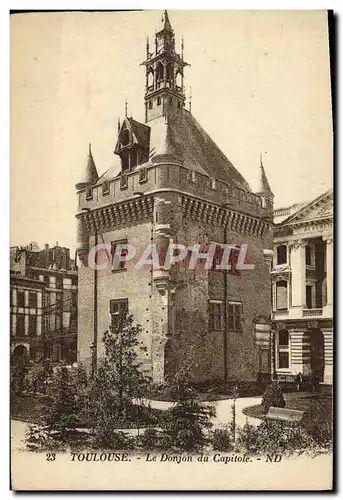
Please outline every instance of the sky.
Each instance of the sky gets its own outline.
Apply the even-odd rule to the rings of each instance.
[[[57,243],[75,250],[76,232],[75,220],[76,206],[75,185],[82,174],[90,141],[99,175],[117,162],[113,154],[116,142],[118,118],[123,118],[126,98],[128,102],[128,114],[144,123],[144,69],[140,64],[145,58],[146,37],[150,35],[150,44],[161,22],[161,11],[134,12],[35,13],[11,16],[11,245],[24,244],[35,241],[42,247]],[[168,11],[179,49],[183,34],[185,60],[192,65],[185,70],[186,95],[192,90],[192,113],[252,187],[256,186],[260,153],[263,152],[265,170],[275,197],[275,208],[312,199],[332,187],[333,168],[332,123],[328,38],[326,12],[319,11]]]

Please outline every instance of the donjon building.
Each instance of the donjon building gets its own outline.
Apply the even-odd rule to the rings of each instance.
[[[76,186],[78,201],[77,223],[78,253],[81,263],[79,271],[78,361],[90,366],[92,358],[97,364],[103,353],[102,336],[121,310],[127,310],[143,328],[142,341],[147,348],[142,360],[155,382],[165,381],[184,368],[191,379],[198,381],[213,380],[255,380],[260,372],[270,372],[270,349],[269,332],[263,329],[256,333],[256,324],[264,318],[268,321],[271,311],[270,271],[273,242],[273,197],[262,163],[256,166],[261,174],[258,192],[253,192],[244,178],[217,146],[185,106],[184,75],[187,63],[184,59],[182,43],[180,54],[176,51],[174,33],[166,10],[160,30],[156,33],[153,46],[146,45],[145,70],[145,124],[125,115],[119,125],[114,151],[120,160],[120,172],[110,169],[100,176],[90,148],[83,176]],[[145,265],[139,270],[133,261],[122,262],[118,268],[97,270],[88,265],[88,255],[96,243],[104,243],[114,249],[125,241],[141,249],[152,243],[164,254],[170,242],[191,246],[197,243],[204,249],[211,243],[248,244],[246,263],[253,264],[254,269],[238,271],[233,265],[230,271],[198,266],[192,271],[185,260],[173,266],[155,269]]]

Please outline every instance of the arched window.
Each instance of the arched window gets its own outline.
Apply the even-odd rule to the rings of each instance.
[[[150,90],[153,86],[154,82],[154,77],[153,72],[151,69],[148,73],[148,87]]]
[[[182,86],[182,76],[180,72],[177,72],[176,77],[176,83],[177,87],[181,88]]]
[[[166,67],[166,78],[171,84],[173,80],[173,77],[174,69],[172,64],[168,64]]]
[[[281,245],[277,247],[277,265],[286,264],[287,262],[287,249],[286,245]]]
[[[276,310],[279,310],[288,309],[287,285],[287,281],[283,280],[282,281],[278,281],[276,284]]]
[[[288,369],[290,366],[290,339],[289,332],[283,328],[282,330],[278,331],[276,335],[276,369]]]
[[[160,63],[159,63],[156,70],[156,79],[158,83],[160,81],[163,80],[163,65]]]

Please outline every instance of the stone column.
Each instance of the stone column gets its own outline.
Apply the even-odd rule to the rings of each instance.
[[[332,317],[333,313],[333,241],[332,236],[328,236],[323,238],[324,241],[326,241],[326,274],[327,298],[327,302],[323,309],[323,316],[327,317]]]
[[[290,316],[294,318],[298,318],[302,317],[302,309],[306,306],[305,301],[305,249],[306,243],[303,239],[299,241],[295,241],[290,244],[291,254],[290,252],[292,275],[292,300],[290,310]]]

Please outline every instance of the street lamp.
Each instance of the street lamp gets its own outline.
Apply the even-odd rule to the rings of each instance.
[[[91,378],[94,378],[95,374],[97,370],[97,330],[98,316],[97,312],[98,308],[98,294],[97,290],[98,282],[97,257],[97,252],[95,255],[94,279],[93,284],[93,294],[94,298],[93,303],[93,341],[90,347],[91,351],[92,368],[91,373]],[[95,229],[95,248],[98,244],[98,235],[96,225],[94,225]],[[82,208],[82,211],[89,213],[92,210],[89,208]]]

